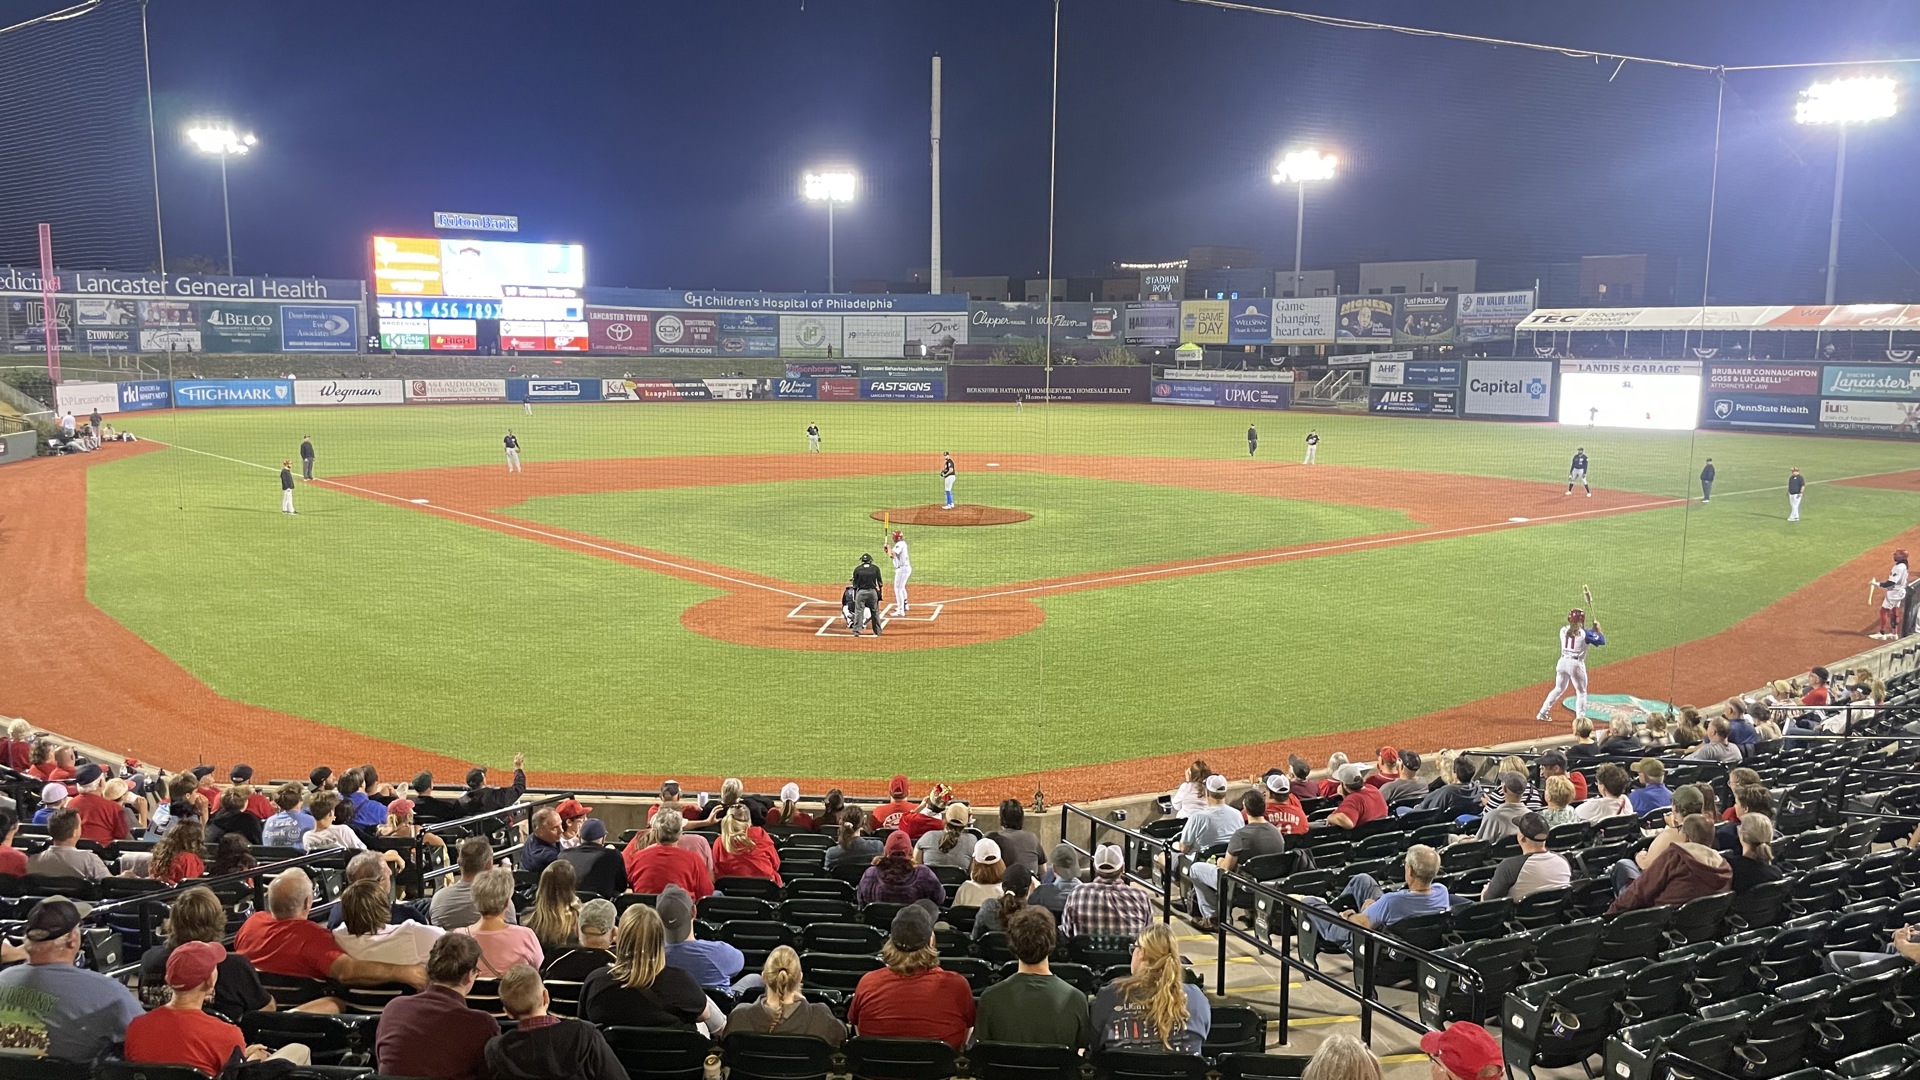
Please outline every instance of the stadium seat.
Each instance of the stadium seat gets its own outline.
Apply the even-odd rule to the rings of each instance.
[[[118,1060],[105,1060],[95,1066],[92,1072],[93,1080],[206,1080],[206,1075],[194,1067],[185,1065],[151,1064],[135,1064]]]
[[[1552,827],[1549,831],[1547,839],[1547,850],[1562,853],[1584,848],[1593,842],[1594,830],[1592,823],[1576,821]]]
[[[1070,1047],[991,1042],[980,1042],[970,1047],[967,1052],[969,1075],[978,1080],[1078,1080],[1081,1073],[1082,1058],[1076,1050]]]
[[[1567,907],[1571,894],[1567,887],[1538,890],[1513,903],[1508,919],[1508,927],[1516,933],[1560,924],[1565,920]]]
[[[778,904],[782,898],[782,886],[769,879],[754,877],[722,877],[715,880],[715,888],[719,894],[728,897],[744,897],[762,900],[770,904]]]
[[[361,987],[325,988],[321,996],[331,992],[346,1001],[346,1012],[361,1014],[378,1014],[394,999],[412,992],[411,987],[401,983],[390,983],[373,986]],[[268,987],[269,991],[273,993],[278,1004],[286,1004],[277,992]],[[264,986],[266,973],[261,973]]]
[[[1508,995],[1501,1009],[1502,1055],[1510,1071],[1515,1068],[1533,1080],[1535,1067],[1554,1069],[1583,1063],[1602,1050],[1611,1028],[1613,1005],[1625,988],[1628,980],[1626,974],[1615,972],[1606,974],[1572,975],[1524,984]]]
[[[330,987],[325,981],[278,975],[267,971],[257,971],[262,986],[275,1000],[277,1006],[283,1009],[308,1002],[327,995]]]
[[[1735,894],[1733,902],[1726,914],[1726,923],[1730,931],[1736,932],[1750,928],[1778,925],[1784,919],[1791,882],[1782,879],[1758,884]]]
[[[1606,973],[1628,976],[1628,981],[1614,1007],[1624,1023],[1633,1024],[1683,1011],[1689,1006],[1688,986],[1694,975],[1697,949],[1680,950],[1687,955],[1668,956],[1651,963],[1630,961],[1602,969]]]
[[[543,978],[543,983],[550,997],[550,1012],[555,1016],[577,1018],[582,986],[581,982]],[[749,964],[748,969],[753,970],[755,965]]]
[[[702,1080],[706,1059],[712,1047],[710,1039],[696,1031],[664,1028],[614,1027],[602,1028],[606,1041],[632,1080]]]
[[[623,914],[629,908],[637,904],[653,907],[657,906],[657,894],[644,894],[628,892],[612,898],[618,913]]]
[[[1444,935],[1445,943],[1457,945],[1484,940],[1505,935],[1513,910],[1513,902],[1504,898],[1485,901],[1472,901],[1454,906],[1450,912],[1450,924]]]
[[[1727,892],[1698,898],[1675,907],[1670,921],[1663,932],[1668,944],[1676,946],[1717,939],[1720,935],[1725,915],[1733,903],[1734,893]]]
[[[850,993],[854,990],[862,976],[883,966],[881,960],[871,953],[853,954],[818,953],[801,953],[801,960],[805,981],[808,985]]]
[[[249,1012],[241,1018],[240,1026],[248,1042],[278,1049],[290,1043],[304,1044],[311,1052],[313,1063],[322,1065],[341,1064],[366,1065],[371,1059],[371,1031],[366,1031],[363,1039],[363,1026],[344,1017],[288,1011],[260,1012]]]
[[[1231,1053],[1258,1053],[1264,1050],[1267,1033],[1266,1019],[1250,1006],[1238,1004],[1218,1004],[1213,1007],[1211,1028],[1206,1037],[1202,1051],[1203,1056],[1212,1059]]]
[[[943,956],[940,961],[940,967],[966,978],[972,991],[976,997],[983,991],[994,984],[998,979],[995,966],[985,959],[969,956]]]
[[[1899,972],[1889,972],[1868,978],[1844,981],[1826,997],[1814,1026],[1817,1038],[1808,1054],[1816,1063],[1829,1065],[1888,1041],[1892,1033],[1887,1004],[1897,1000],[1900,977]],[[1798,987],[1782,987],[1778,996],[1784,997]]]
[[[947,1080],[955,1074],[955,1053],[946,1043],[933,1039],[904,1039],[856,1036],[844,1042],[842,1049],[850,1075],[857,1080]]]
[[[850,902],[821,899],[790,899],[780,902],[777,911],[779,921],[802,929],[814,923],[825,922],[857,924],[860,920],[859,910]]]
[[[790,926],[774,920],[732,920],[719,927],[717,940],[730,943],[745,955],[745,969],[750,972],[758,971],[764,964],[768,953],[782,945],[797,947],[798,936]]]
[[[1453,1019],[1483,1022],[1497,1014],[1505,995],[1516,987],[1527,973],[1522,963],[1532,951],[1533,941],[1521,935],[1452,946],[1437,951],[1437,955],[1447,957],[1467,966],[1479,976],[1479,986],[1464,990],[1458,975],[1450,969],[1422,961],[1417,966],[1415,989],[1419,997],[1419,1011],[1423,1022],[1437,1030]]]
[[[1697,1007],[1712,1002],[1722,1002],[1747,994],[1758,987],[1758,963],[1766,948],[1764,941],[1754,939],[1729,942],[1713,947],[1696,961],[1693,974],[1688,984],[1688,993],[1693,1005]]]
[[[1302,1076],[1312,1057],[1305,1055],[1264,1053],[1252,1054],[1226,1054],[1217,1062],[1221,1080],[1288,1080]]]
[[[816,922],[806,926],[801,934],[801,950],[810,952],[837,953],[877,953],[886,939],[886,934],[873,926],[855,922]]]
[[[1208,1065],[1205,1059],[1197,1055],[1165,1051],[1107,1051],[1094,1058],[1095,1075],[1103,1080],[1206,1080]]]
[[[1873,903],[1852,905],[1840,912],[1828,927],[1826,946],[1829,951],[1848,951],[1871,952],[1883,949],[1887,940],[1888,926],[1893,910],[1893,905],[1885,900]]]
[[[972,954],[994,965],[1003,965],[1015,961],[1010,949],[1008,935],[1003,931],[984,933],[973,942]]]
[[[1398,920],[1382,931],[1398,941],[1419,949],[1431,952],[1444,947],[1451,922],[1450,913],[1440,912]],[[1394,951],[1392,945],[1377,948],[1377,954],[1373,958],[1373,984],[1376,989],[1413,982],[1417,965],[1412,956]],[[1375,951],[1372,947],[1379,943],[1366,939],[1356,939],[1356,943],[1365,941],[1366,951]],[[1356,952],[1356,985],[1362,980],[1357,969],[1364,962]]]
[[[834,1048],[823,1040],[808,1036],[772,1035],[743,1032],[728,1035],[723,1042],[724,1060],[732,1080],[824,1080],[833,1068]]]
[[[1733,1047],[1734,1060],[1730,1065],[1730,1072],[1744,1080],[1770,1080],[1800,1068],[1805,1064],[1807,1044],[1812,1037],[1812,1023],[1818,1008],[1817,999],[1778,1001],[1762,1007],[1751,1017],[1745,1034]]]
[[[735,897],[715,894],[700,900],[697,907],[697,917],[701,920],[716,924],[736,919],[767,921],[775,919],[774,902],[754,897]],[[780,921],[787,922],[791,921],[782,917]]]
[[[1544,927],[1527,932],[1533,946],[1523,964],[1529,974],[1535,978],[1553,978],[1587,971],[1592,966],[1604,929],[1599,919],[1585,919],[1562,925]]]
[[[1083,964],[1096,971],[1103,971],[1111,967],[1131,964],[1133,939],[1121,936],[1074,935],[1069,941],[1069,954],[1073,962]]]
[[[821,899],[841,901],[851,903],[855,901],[855,890],[853,886],[834,878],[822,876],[788,879],[780,899]]]
[[[1602,937],[1596,952],[1596,960],[1604,964],[1620,960],[1655,957],[1662,946],[1664,932],[1672,919],[1674,908],[1669,906],[1656,906],[1617,913],[1604,919]]]
[[[23,1053],[0,1053],[0,1072],[9,1080],[91,1080],[93,1073],[91,1062],[70,1062],[53,1058],[29,1056]],[[196,1071],[195,1076],[201,1080],[205,1080],[204,1076]]]

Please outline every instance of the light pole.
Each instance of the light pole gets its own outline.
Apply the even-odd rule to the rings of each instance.
[[[1272,179],[1275,184],[1293,183],[1297,189],[1296,241],[1294,267],[1293,295],[1297,298],[1302,294],[1302,260],[1304,225],[1304,192],[1307,181],[1332,180],[1338,164],[1337,158],[1311,149],[1288,152],[1276,165]]]
[[[1853,77],[1814,84],[1802,93],[1795,110],[1795,120],[1802,124],[1834,124],[1838,131],[1836,166],[1825,287],[1825,305],[1835,303],[1847,142],[1847,125],[1891,117],[1897,109],[1896,82],[1891,77]]]
[[[238,135],[230,127],[220,126],[191,127],[186,133],[188,139],[199,151],[218,155],[221,169],[223,212],[225,224],[228,276],[233,276],[234,270],[230,209],[227,178],[227,158],[233,155],[245,155],[258,141],[252,134]]]
[[[835,291],[834,270],[834,207],[836,203],[851,202],[854,197],[858,181],[856,175],[850,171],[807,172],[803,178],[803,194],[809,201],[824,201],[827,207],[828,223],[828,245],[829,293]]]

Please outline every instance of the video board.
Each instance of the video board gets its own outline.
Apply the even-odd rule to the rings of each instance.
[[[389,297],[441,297],[497,300],[530,289],[581,289],[585,285],[584,246],[579,244],[535,243],[484,240],[375,236],[372,240],[372,258],[376,296]]]

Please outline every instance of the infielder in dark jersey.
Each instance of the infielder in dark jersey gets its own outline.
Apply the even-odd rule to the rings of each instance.
[[[1565,494],[1571,496],[1574,487],[1577,483],[1585,489],[1587,497],[1592,497],[1591,488],[1587,478],[1588,460],[1583,447],[1576,449],[1570,465],[1568,486]]]
[[[1257,430],[1254,426],[1250,425],[1247,431],[1247,436],[1248,452],[1250,457],[1254,456],[1257,449],[1258,438],[1258,434]]]
[[[850,584],[853,591],[853,608],[855,615],[854,636],[861,636],[860,624],[870,620],[873,634],[878,637],[882,632],[879,617],[882,583],[881,575],[870,554],[863,554],[858,565],[852,575]]]

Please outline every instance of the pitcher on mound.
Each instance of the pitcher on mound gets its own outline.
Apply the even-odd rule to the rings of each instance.
[[[1588,686],[1588,674],[1585,657],[1590,646],[1607,644],[1597,620],[1591,628],[1585,628],[1585,612],[1575,607],[1569,612],[1567,624],[1558,631],[1561,654],[1556,669],[1555,683],[1539,710],[1537,720],[1554,723],[1551,713],[1554,703],[1571,687],[1575,696],[1574,712],[1577,719],[1585,713]]]

